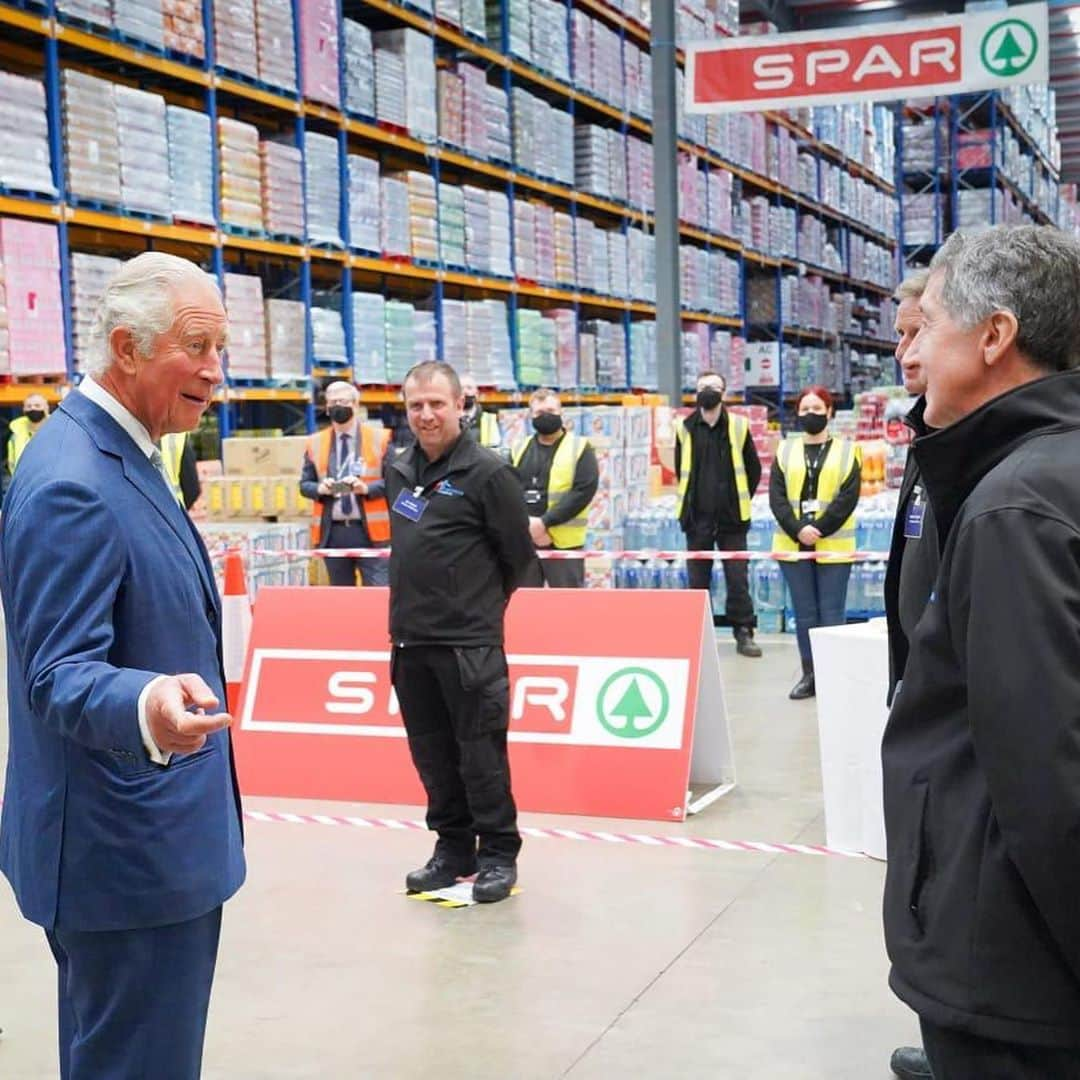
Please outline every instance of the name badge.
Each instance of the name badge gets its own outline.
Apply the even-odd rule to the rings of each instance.
[[[524,497],[526,505],[531,507],[540,505],[544,500],[543,493],[538,489],[530,488],[525,490]]]
[[[428,500],[410,491],[401,490],[393,503],[392,510],[408,520],[418,522],[422,516],[428,504]]]
[[[925,510],[925,506],[921,489],[916,489],[909,503],[905,514],[904,527],[904,539],[920,539],[923,533],[923,526]]]
[[[815,518],[820,511],[821,505],[820,500],[804,500],[801,504],[801,516],[805,518]]]

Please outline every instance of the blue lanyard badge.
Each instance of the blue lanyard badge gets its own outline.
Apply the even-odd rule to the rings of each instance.
[[[921,487],[916,486],[906,509],[904,524],[904,539],[918,539],[922,538],[925,509],[924,497]]]
[[[400,491],[392,506],[393,511],[413,522],[418,522],[426,509],[429,501],[419,493],[422,489],[418,488],[413,491],[404,489]]]

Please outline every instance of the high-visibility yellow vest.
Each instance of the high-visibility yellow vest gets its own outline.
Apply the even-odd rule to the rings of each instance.
[[[187,432],[165,434],[161,439],[160,449],[165,469],[172,485],[174,494],[181,506],[185,505],[181,482],[181,464],[187,437]]]
[[[360,424],[360,451],[361,479],[369,486],[382,478],[382,461],[392,434],[388,429],[378,429],[368,424]],[[389,507],[384,496],[373,497],[357,497],[358,504],[362,506],[368,539],[373,543],[388,541],[390,537]],[[308,453],[316,469],[318,479],[322,480],[328,475],[334,428],[328,427],[310,437],[308,445]],[[312,535],[319,531],[324,505],[315,499],[312,503]]]
[[[479,415],[479,429],[480,445],[489,448],[496,448],[500,442],[500,437],[497,419],[493,413],[481,411]]]
[[[588,439],[568,433],[562,437],[556,448],[553,458],[548,482],[547,497],[548,510],[557,504],[572,489],[577,464],[588,444]],[[583,547],[586,541],[587,523],[587,513],[584,509],[579,516],[559,525],[551,526],[548,530],[555,548],[560,549]],[[512,464],[517,468],[535,437],[531,436],[517,445],[512,454]]]
[[[749,422],[746,417],[728,412],[727,416],[728,422],[728,435],[737,494],[740,520],[748,523],[751,518],[751,493],[748,486],[743,449],[749,430]],[[675,420],[676,434],[680,444],[680,471],[676,519],[681,518],[685,498],[689,487],[692,465],[692,434],[686,427],[682,417]]]
[[[823,505],[830,504],[861,459],[861,453],[857,444],[845,439],[833,438],[823,461],[818,476],[816,500]],[[800,503],[807,472],[805,445],[801,435],[785,439],[780,448],[776,459],[785,479],[786,495],[797,517],[800,517]],[[838,531],[819,540],[815,546],[817,552],[852,555],[856,549],[856,526],[854,511]],[[774,552],[798,552],[800,545],[777,525],[774,529],[772,548]],[[852,562],[851,558],[837,558],[829,561],[840,563]]]
[[[19,460],[34,433],[29,419],[25,416],[21,416],[11,421],[9,428],[10,434],[7,449],[7,459],[9,476],[13,475]]]

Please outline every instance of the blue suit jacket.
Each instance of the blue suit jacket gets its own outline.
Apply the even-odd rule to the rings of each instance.
[[[7,622],[9,753],[0,831],[0,868],[12,885],[24,916],[39,925],[77,930],[121,930],[165,925],[195,918],[218,906],[238,889],[245,875],[239,795],[228,732],[215,732],[199,752],[174,757],[167,768],[152,764],[141,741],[136,704],[142,688],[157,674],[199,673],[226,708],[221,655],[220,604],[206,550],[194,527],[145,455],[109,415],[81,394],[73,392],[27,448],[7,495],[0,524],[0,585]]]

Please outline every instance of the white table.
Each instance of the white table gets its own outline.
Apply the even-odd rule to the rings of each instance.
[[[832,847],[861,852],[879,859],[885,859],[885,844],[880,747],[887,716],[888,656],[886,623],[883,618],[866,623],[813,629],[810,633],[814,661],[827,844]]]

